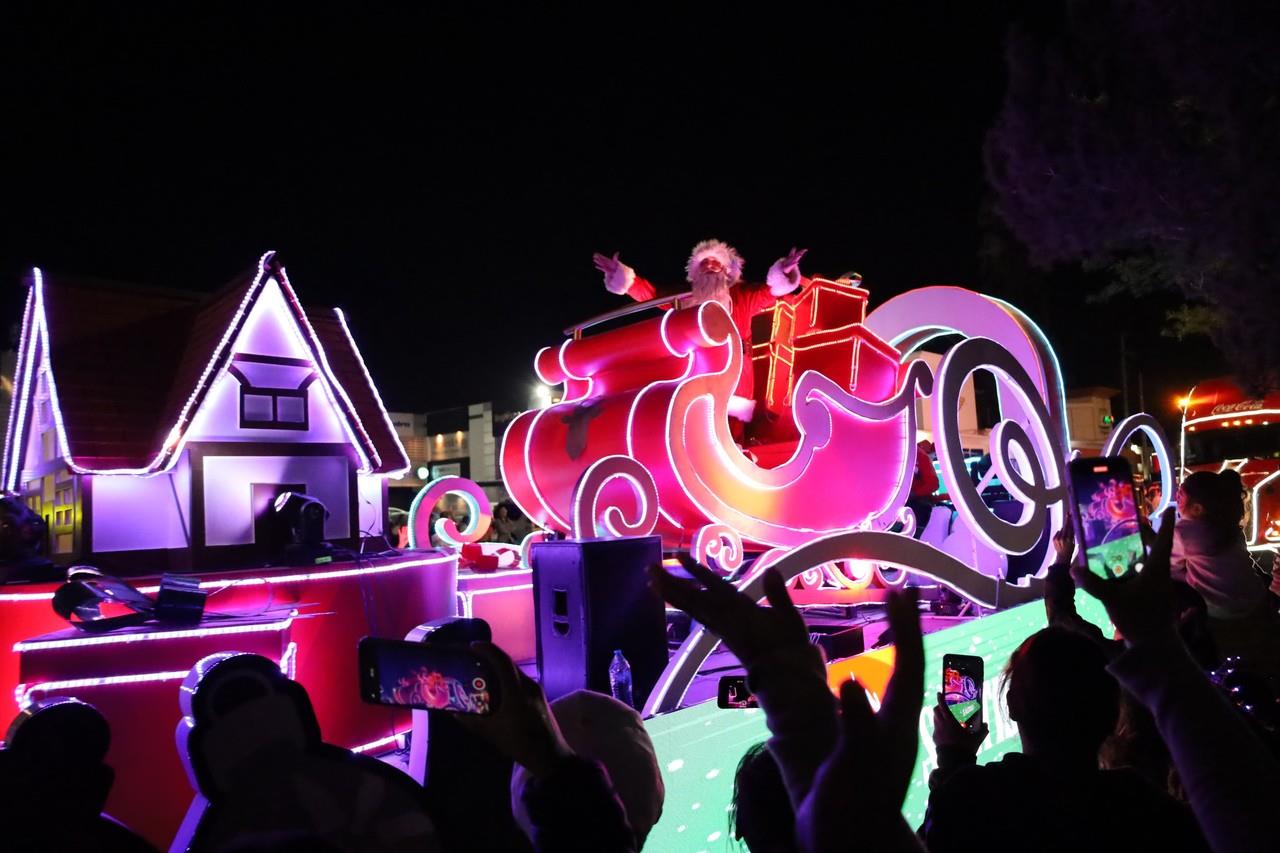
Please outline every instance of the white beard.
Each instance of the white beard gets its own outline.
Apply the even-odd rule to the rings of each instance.
[[[719,302],[732,317],[732,301],[730,289],[733,284],[725,272],[698,272],[691,278],[692,293],[691,305],[697,305],[712,301]]]

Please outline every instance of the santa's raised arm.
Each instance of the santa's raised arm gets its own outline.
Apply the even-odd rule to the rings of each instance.
[[[687,280],[695,293],[689,304],[698,304],[713,298],[729,307],[729,300],[718,298],[730,288],[742,284],[743,259],[734,248],[718,240],[706,240],[695,246],[686,267]],[[610,256],[596,252],[593,256],[594,265],[602,272],[606,289],[613,293],[629,296],[638,302],[648,301],[662,295],[675,295],[676,291],[658,288],[646,278],[637,275],[633,268],[619,260],[619,252]],[[807,283],[799,271],[799,262],[807,250],[793,248],[788,254],[777,260],[769,267],[764,285],[774,299],[784,297]]]
[[[751,317],[772,306],[776,301],[809,284],[799,271],[799,263],[807,250],[794,248],[770,267],[764,283],[748,283],[743,280],[743,259],[734,248],[718,240],[706,240],[695,246],[686,266],[687,280],[692,290],[692,297],[680,301],[680,307],[689,307],[710,301],[720,302],[730,315],[740,335],[745,352],[749,354],[752,342]],[[660,290],[619,259],[617,252],[611,257],[597,252],[593,257],[595,266],[603,273],[606,288],[613,293],[628,295],[640,303],[662,296],[675,296],[680,291]],[[754,410],[752,369],[744,369],[729,410],[734,417],[747,422],[752,419]]]

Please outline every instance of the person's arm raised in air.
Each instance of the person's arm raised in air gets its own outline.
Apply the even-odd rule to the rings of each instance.
[[[674,577],[657,565],[650,569],[652,583],[663,598],[695,619],[724,642],[747,670],[749,687],[756,694],[772,734],[768,746],[783,775],[793,806],[798,806],[808,792],[818,768],[831,751],[837,738],[836,703],[826,681],[825,667],[819,650],[810,643],[808,630],[786,592],[785,581],[771,568],[764,575],[764,588],[769,607],[760,606],[726,580],[683,554],[680,561],[693,580]]]
[[[1108,667],[1119,683],[1151,711],[1171,755],[1200,828],[1215,853],[1257,853],[1280,850],[1280,838],[1272,810],[1280,782],[1280,764],[1194,662],[1176,632],[1171,605],[1170,557],[1174,531],[1173,509],[1167,510],[1143,571],[1124,581],[1105,581],[1077,565],[1072,572],[1078,584],[1102,602],[1128,648]]]
[[[1122,649],[1122,644],[1106,637],[1101,628],[1080,616],[1075,605],[1076,586],[1071,577],[1072,560],[1075,550],[1074,531],[1069,524],[1056,532],[1052,541],[1055,552],[1055,561],[1049,568],[1045,579],[1044,600],[1048,624],[1062,627],[1085,636],[1099,645],[1109,657],[1114,658]]]
[[[895,666],[878,713],[872,713],[863,687],[851,679],[840,687],[841,723],[837,745],[822,766],[796,817],[798,846],[807,853],[842,853],[854,849],[895,853],[923,853],[924,847],[902,817],[901,808],[916,765],[920,714],[923,702],[924,653],[915,589],[891,593],[888,602],[889,624],[895,638]],[[856,823],[851,822],[851,804],[856,803]]]
[[[771,295],[776,298],[786,297],[810,281],[801,274],[799,267],[799,263],[808,250],[792,248],[787,254],[773,263],[768,270],[766,277],[766,284]]]
[[[615,294],[628,296],[637,302],[644,302],[657,297],[657,291],[654,285],[645,278],[637,276],[634,269],[619,260],[619,253],[609,256],[596,252],[593,256],[593,263],[603,275],[606,289]]]
[[[598,763],[575,755],[565,741],[539,685],[518,669],[509,656],[497,646],[489,643],[472,643],[472,649],[489,663],[497,681],[497,707],[493,715],[458,715],[459,723],[490,741],[528,771],[531,780],[520,793],[534,830],[533,847],[539,853],[636,853],[636,839],[607,772]]]

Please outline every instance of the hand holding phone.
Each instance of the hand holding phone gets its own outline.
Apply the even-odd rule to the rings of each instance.
[[[957,721],[968,730],[975,730],[982,722],[982,697],[984,674],[984,663],[981,657],[966,655],[945,654],[943,660],[943,681],[942,698],[948,709]]]
[[[487,716],[461,716],[456,719],[466,729],[489,740],[492,744],[535,777],[541,777],[551,772],[563,758],[573,754],[561,732],[540,685],[521,671],[501,648],[491,643],[476,642],[471,645],[472,650],[487,664],[496,677],[496,691],[505,698],[495,713]]]
[[[1071,498],[1070,506],[1080,560],[1089,572],[1106,581],[1131,577],[1141,570],[1147,557],[1143,536],[1143,523],[1135,498],[1132,471],[1127,459],[1119,456],[1090,458],[1078,458],[1070,462],[1068,468]]]
[[[401,706],[426,710],[444,710],[461,714],[484,715],[491,714],[498,703],[496,679],[489,663],[475,653],[469,646],[421,643],[365,637],[359,642],[358,651],[362,699],[368,703]]]

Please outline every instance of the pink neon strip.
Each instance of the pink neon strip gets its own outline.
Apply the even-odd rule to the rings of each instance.
[[[459,581],[487,579],[491,578],[506,577],[516,575],[531,575],[532,568],[513,568],[515,569],[500,570],[489,572],[473,572],[466,570],[468,574],[459,573]]]
[[[180,680],[185,679],[189,670],[161,672],[43,682],[31,685],[19,684],[15,689],[15,697],[21,710],[27,708],[33,700],[33,693],[44,693],[62,690],[92,688],[107,686]]]
[[[288,630],[299,611],[293,610],[288,618],[274,622],[249,625],[201,628],[176,631],[126,635],[107,635],[80,637],[70,639],[43,641],[19,642],[14,644],[13,651],[19,652],[71,648],[192,638],[211,636],[220,636]]]
[[[200,588],[220,589],[238,586],[251,586],[333,579],[383,573],[419,566],[438,565],[447,564],[457,559],[456,555],[444,555],[439,557],[434,557],[400,562],[385,566],[371,566],[353,569],[278,576],[274,577],[256,577],[200,582]],[[17,594],[0,594],[0,603],[30,601],[42,601],[52,599],[54,593],[19,593]],[[138,587],[143,594],[155,594],[159,589],[158,585]]]
[[[360,350],[357,346],[346,320],[345,313],[339,308],[333,308],[339,323],[350,344],[352,350],[362,371],[367,383],[372,390],[389,433],[405,461],[404,468],[386,473],[389,477],[399,477],[408,472],[411,466],[408,455],[389,417],[386,407],[374,382],[368,370]]]
[[[472,590],[458,593],[473,597],[490,594],[505,592],[519,591],[533,588],[533,583],[528,584]]]
[[[411,731],[411,729],[359,745],[351,747],[350,751],[358,754],[394,744],[397,749],[404,749],[404,739]]]
[[[411,567],[447,564],[458,559],[454,554],[437,557],[406,561],[385,566],[369,566],[360,568],[268,577],[257,577],[201,582],[200,588],[222,588],[326,580],[392,572]],[[139,592],[158,591],[158,587],[140,587]]]
[[[6,594],[0,594],[0,603],[36,601],[45,601],[53,599],[53,592],[48,593],[28,593]]]

